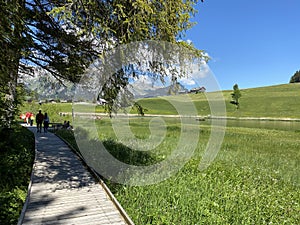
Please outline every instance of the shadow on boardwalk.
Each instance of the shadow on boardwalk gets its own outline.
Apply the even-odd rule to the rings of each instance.
[[[19,222],[19,224],[74,224],[126,224],[123,218],[101,185],[97,183],[75,154],[69,148],[64,142],[52,133],[35,133],[36,145],[37,152],[33,172],[29,195]],[[29,128],[34,132],[35,128]]]

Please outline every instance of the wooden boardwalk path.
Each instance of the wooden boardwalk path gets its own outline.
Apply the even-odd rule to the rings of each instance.
[[[29,194],[20,218],[19,224],[29,225],[42,224],[53,224],[57,225],[72,224],[83,224],[100,225],[104,224],[119,225],[130,224],[130,218],[128,223],[128,221],[116,206],[103,187],[94,178],[78,158],[64,142],[52,133],[36,133],[36,128],[29,128],[35,133],[36,147],[36,157],[32,175],[32,180],[29,189]]]

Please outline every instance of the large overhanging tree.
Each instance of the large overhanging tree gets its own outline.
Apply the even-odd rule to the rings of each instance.
[[[1,26],[0,30],[1,38],[0,43],[2,47],[0,55],[1,103],[4,107],[0,115],[2,124],[9,125],[14,115],[16,107],[18,74],[22,71],[28,72],[33,66],[38,66],[51,72],[54,76],[75,82],[79,81],[85,69],[98,57],[104,57],[106,51],[119,45],[137,41],[150,40],[165,41],[185,46],[193,51],[197,57],[203,57],[202,52],[179,40],[183,38],[184,32],[194,24],[189,21],[195,12],[194,6],[198,1],[182,0],[84,0],[79,1],[75,0],[1,0],[0,14],[1,18]],[[127,71],[134,69],[126,64],[116,79],[110,79],[111,84],[107,84],[108,89],[127,85]],[[159,70],[164,71],[159,63],[152,63],[152,69],[158,74]]]
[[[0,39],[1,48],[0,52],[1,106],[0,117],[2,126],[10,126],[15,114],[18,102],[17,89],[18,79],[20,73],[30,73],[33,67],[38,66],[49,71],[56,77],[60,79],[64,78],[74,82],[78,81],[85,68],[93,58],[94,54],[91,41],[80,37],[80,35],[63,27],[60,21],[56,20],[48,13],[57,6],[50,1],[24,0],[1,0],[0,14],[1,18]]]
[[[59,20],[65,23],[66,26],[76,29],[79,33],[83,33],[88,37],[96,40],[98,44],[99,56],[102,61],[106,64],[111,61],[110,49],[115,49],[119,47],[121,57],[125,55],[125,57],[134,58],[134,56],[124,50],[120,45],[126,45],[130,43],[147,40],[162,41],[182,46],[189,50],[189,53],[193,53],[193,57],[205,58],[202,51],[196,49],[191,45],[181,41],[187,29],[191,28],[193,24],[189,21],[196,11],[194,7],[197,1],[190,0],[186,1],[176,0],[156,0],[152,1],[148,0],[131,0],[97,1],[83,0],[64,3],[59,7],[52,11],[52,15]],[[176,59],[168,57],[168,60],[164,60],[152,62],[140,63],[132,64],[125,59],[122,68],[118,68],[114,74],[109,74],[109,71],[101,72],[109,76],[102,85],[100,95],[109,101],[106,104],[109,114],[114,108],[112,105],[115,99],[123,88],[123,93],[128,93],[127,87],[129,83],[129,78],[133,76],[138,76],[136,71],[141,72],[141,67],[148,66],[147,70],[148,74],[152,74],[154,79],[163,79],[171,70],[174,77],[173,81],[176,82],[178,76],[182,74],[182,70],[176,70],[176,66],[170,66],[172,62],[166,65],[165,61],[170,61],[175,60],[173,64],[176,65]],[[166,52],[157,53],[163,55]],[[160,48],[155,47],[154,51]],[[107,54],[109,55],[106,59]]]

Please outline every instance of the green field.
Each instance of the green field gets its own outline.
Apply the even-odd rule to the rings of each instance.
[[[297,224],[300,220],[300,150],[299,130],[285,131],[278,130],[241,127],[227,127],[225,138],[217,157],[207,170],[201,171],[197,170],[210,134],[211,127],[200,123],[199,127],[194,125],[184,132],[194,132],[200,128],[200,136],[194,154],[184,167],[169,179],[156,184],[143,186],[136,186],[116,184],[106,180],[110,188],[126,211],[136,224],[268,224]],[[166,134],[163,142],[151,151],[137,151],[124,145],[121,138],[117,138],[111,125],[111,120],[105,118],[96,122],[99,137],[108,151],[117,159],[128,164],[137,165],[150,165],[162,161],[169,157],[176,145],[181,134],[180,120],[175,118],[165,118]],[[150,118],[132,118],[129,123],[132,133],[138,138],[142,140],[149,138],[150,133],[149,126]],[[97,158],[98,163],[102,163],[101,158]],[[96,154],[90,152],[94,159]],[[132,179],[139,179],[142,177],[132,177]]]
[[[285,84],[273,86],[255,88],[245,89],[241,89],[240,109],[236,110],[235,106],[230,103],[232,90],[223,91],[224,100],[226,105],[227,116],[232,117],[261,117],[284,118],[300,118],[300,112],[299,108],[300,102],[300,83],[295,83],[291,84]],[[146,98],[138,100],[138,101],[143,107],[147,109],[146,114],[155,114],[174,115],[179,114],[168,100],[175,97],[167,97],[165,98]],[[32,103],[24,105],[21,109],[22,112],[31,111],[35,112],[39,109],[50,112],[50,116],[57,122],[61,122],[65,119],[59,117],[59,112],[66,112],[71,113],[72,109],[72,103],[55,103],[57,104],[49,103],[40,105]],[[207,98],[205,93],[201,93],[197,94],[191,94],[186,97],[191,98],[200,116],[206,116],[211,114],[211,112]],[[97,112],[104,112],[104,106],[97,106],[92,113]],[[81,108],[76,108],[75,112],[88,112],[89,108],[85,109],[84,107]],[[71,119],[71,116],[66,119]],[[207,93],[208,96],[211,93]]]
[[[299,109],[300,101],[300,83],[294,83],[292,84],[285,84],[273,86],[255,88],[245,89],[241,89],[242,96],[240,99],[240,109],[236,110],[235,106],[230,103],[232,90],[222,92],[223,94],[226,106],[227,116],[234,117],[264,117],[287,118],[300,118],[300,113]],[[167,103],[167,101],[162,99],[158,100],[154,98],[148,98],[140,100],[141,105],[148,109],[148,114],[177,114],[177,113],[172,105]],[[204,93],[194,94],[188,95],[192,98],[200,116],[206,116],[211,114],[211,113],[205,92]]]
[[[223,91],[227,106],[227,116],[255,117],[259,117],[294,118],[300,118],[300,113],[299,109],[300,101],[300,83],[293,83],[291,84],[287,84],[272,86],[256,88],[247,89],[241,90],[242,96],[240,100],[240,109],[236,110],[230,103],[231,93],[233,91]]]
[[[137,151],[131,146],[129,137],[116,135],[112,126],[112,120],[107,117],[94,121],[83,117],[78,119],[84,122],[78,125],[84,128],[95,122],[97,131],[90,134],[81,129],[78,135],[93,147],[98,141],[102,142],[107,150],[117,159],[127,164],[139,166],[146,166],[161,162],[168,158],[174,150],[181,135],[185,133],[192,134],[200,131],[199,138],[186,141],[194,141],[196,145],[195,151],[184,167],[170,178],[155,184],[143,186],[136,186],[117,184],[106,180],[111,190],[129,215],[136,224],[241,224],[299,224],[300,218],[300,128],[280,130],[280,127],[270,128],[248,127],[241,124],[228,127],[220,150],[216,158],[210,166],[204,171],[199,171],[198,166],[201,161],[211,133],[211,126],[206,121],[196,125],[193,123],[182,130],[180,118],[163,118],[166,123],[158,125],[153,131],[163,137],[163,141],[150,151]],[[228,116],[245,117],[300,118],[299,110],[300,84],[288,84],[275,86],[241,90],[240,111],[230,104],[232,90],[223,92],[226,103]],[[151,118],[146,117],[129,118],[129,126],[134,138],[139,140],[142,145],[151,135],[149,126]],[[163,114],[168,115],[177,114],[174,108],[167,99],[155,99],[147,98],[138,102],[148,109],[147,114]],[[211,114],[205,94],[194,94],[189,96],[196,105],[199,115],[204,116]],[[96,148],[79,149],[93,159],[93,165],[103,164],[103,159],[97,157]],[[60,135],[70,140],[72,144],[76,145],[71,133],[60,131]],[[128,182],[143,178],[138,176],[132,176]],[[158,133],[166,127],[166,132],[163,136]],[[66,105],[57,104],[57,107],[66,107],[62,110],[67,110]],[[174,164],[182,160],[179,156]],[[168,167],[159,169],[169,170]],[[182,148],[183,153],[187,150]]]

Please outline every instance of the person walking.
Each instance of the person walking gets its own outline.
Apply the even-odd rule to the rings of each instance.
[[[25,117],[26,121],[26,125],[29,126],[30,124],[30,117],[31,113],[30,112],[26,112]]]
[[[38,113],[36,116],[37,129],[38,130],[36,131],[41,133],[42,128],[42,124],[44,120],[44,116],[41,111],[40,109]]]
[[[44,133],[47,133],[48,131],[49,124],[50,120],[48,115],[49,114],[45,113],[44,118]]]
[[[34,116],[33,112],[32,114],[31,112],[30,119],[30,126],[33,126]]]

